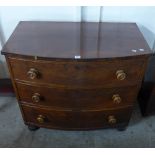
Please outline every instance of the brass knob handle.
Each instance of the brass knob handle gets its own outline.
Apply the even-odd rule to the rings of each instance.
[[[30,69],[27,73],[27,74],[30,79],[34,79],[39,77],[39,72],[34,68],[30,68]]]
[[[118,95],[120,94],[114,94],[112,97],[114,103],[118,104],[121,103],[122,100],[120,96]]]
[[[117,72],[116,70],[116,75],[118,80],[124,80],[126,77],[126,73],[122,70],[118,70]]]
[[[108,122],[111,124],[115,124],[117,121],[115,117],[116,116],[110,115],[108,118]]]
[[[37,103],[38,102],[40,101],[41,95],[39,93],[35,93],[32,97],[32,101]]]
[[[45,117],[42,115],[38,115],[37,120],[39,123],[44,123],[45,121]]]

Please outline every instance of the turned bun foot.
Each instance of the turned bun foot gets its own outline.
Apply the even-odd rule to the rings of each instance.
[[[125,131],[126,130],[126,126],[124,127],[118,127],[117,130],[120,131]]]
[[[31,131],[35,131],[39,129],[40,127],[33,125],[28,125],[28,129]]]

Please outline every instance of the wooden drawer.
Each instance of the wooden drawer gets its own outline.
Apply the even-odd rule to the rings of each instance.
[[[31,124],[36,125],[42,127],[52,128],[65,129],[91,129],[109,127],[115,127],[118,125],[128,122],[131,114],[132,108],[132,106],[126,107],[128,108],[123,108],[115,110],[109,110],[111,111],[106,110],[94,111],[59,111],[53,110],[49,108],[45,109],[46,108],[38,108],[36,107],[23,105],[22,108],[25,118],[27,124]]]
[[[31,85],[18,82],[16,85],[17,85],[18,92],[20,101],[25,104],[32,104],[46,106],[50,106],[54,108],[67,109],[92,109],[111,108],[115,108],[124,106],[128,105],[132,105],[135,101],[138,90],[138,86],[134,86],[119,88],[108,88],[88,89],[72,89],[54,88],[35,85]]]
[[[57,85],[64,87],[113,87],[117,86],[119,87],[129,85],[134,85],[138,83],[136,82],[142,80],[144,61],[145,59],[142,57],[133,57],[120,60],[118,59],[108,59],[100,61],[90,60],[85,61],[71,60],[64,60],[60,61],[52,60],[50,61],[23,59],[9,57],[9,61],[13,72],[13,77],[17,80],[22,80],[32,82]]]

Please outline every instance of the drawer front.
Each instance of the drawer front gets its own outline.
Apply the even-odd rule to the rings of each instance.
[[[9,61],[12,69],[14,78],[17,80],[21,80],[40,83],[58,85],[64,87],[108,87],[132,85],[137,84],[137,81],[141,81],[143,73],[144,60],[143,56],[142,58],[136,58],[132,57],[131,59],[121,60],[113,59],[109,60],[97,61],[79,61],[75,60],[71,61],[58,61],[50,60],[52,61],[34,60],[26,60],[22,59],[12,58],[9,57]]]
[[[20,100],[23,104],[30,104],[46,106],[50,106],[54,108],[69,109],[91,109],[112,108],[120,107],[124,106],[131,105],[135,102],[138,90],[137,86],[124,87],[120,88],[105,88],[99,89],[101,88],[95,89],[73,89],[53,88],[31,85],[20,83],[16,83]]]
[[[37,125],[43,127],[55,128],[64,129],[91,129],[109,127],[114,127],[118,125],[119,124],[128,123],[128,121],[129,121],[132,109],[132,108],[130,105],[129,107],[120,109],[108,111],[82,111],[84,112],[78,111],[57,111],[50,109],[32,107],[23,105],[22,108],[23,112],[25,117],[26,123],[29,123]]]

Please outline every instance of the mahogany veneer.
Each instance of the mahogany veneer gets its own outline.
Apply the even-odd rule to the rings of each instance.
[[[86,22],[82,23],[76,22],[38,22],[20,22],[2,50],[2,54],[5,55],[16,94],[25,124],[29,125],[29,129],[35,129],[38,127],[42,127],[72,130],[84,130],[110,127],[119,128],[126,127],[131,117],[132,111],[142,80],[148,60],[150,56],[151,52],[147,44],[135,23],[100,23]]]
[[[143,116],[154,115],[155,113],[155,55],[152,55],[150,59],[149,58],[149,63],[143,80],[140,91],[138,97],[138,99],[141,110]]]

